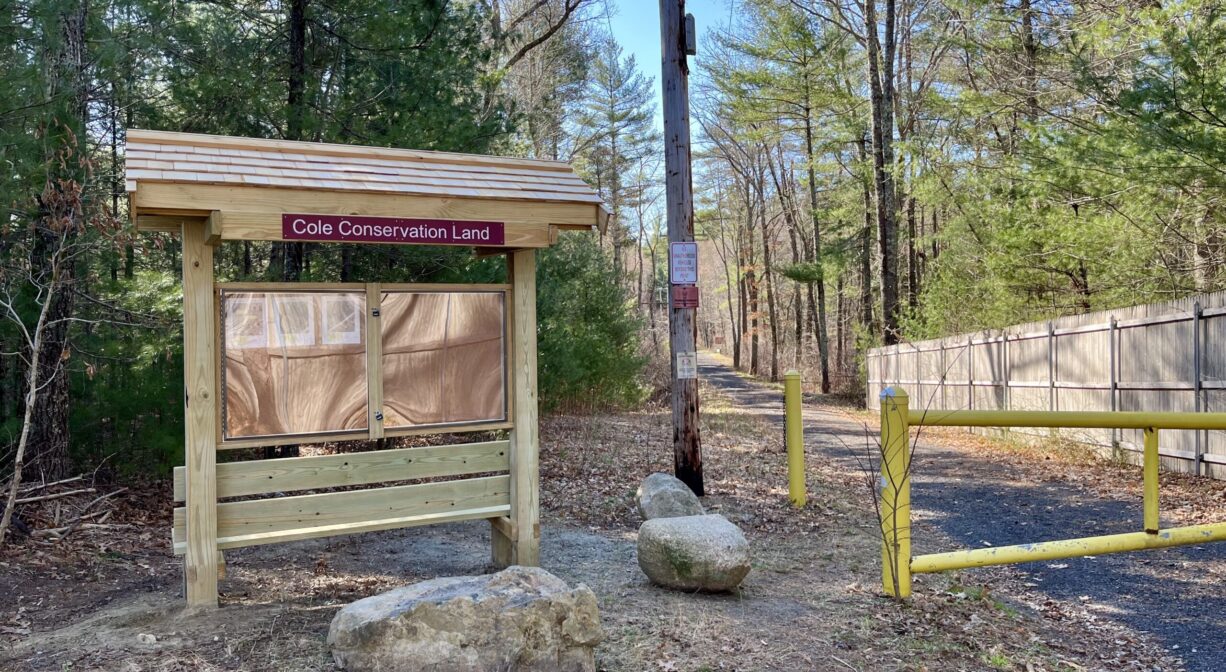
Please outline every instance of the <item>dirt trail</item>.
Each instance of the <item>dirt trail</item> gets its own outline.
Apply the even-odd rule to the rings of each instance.
[[[1048,469],[1039,476],[1022,461],[985,459],[985,455],[951,446],[949,441],[921,441],[915,452],[913,499],[917,529],[913,536],[915,554],[953,550],[935,545],[932,536],[923,534],[924,525],[932,525],[968,548],[1136,531],[1141,523],[1140,470],[1136,468],[1132,481],[1119,483],[1120,498],[1103,498],[1073,479],[1052,479]],[[1184,660],[1190,672],[1217,672],[1226,666],[1226,543],[1034,563],[1014,567],[1026,585],[1056,600],[1079,604],[1093,614],[1150,634]],[[859,471],[866,448],[865,428],[841,412],[815,404],[805,404],[805,433],[808,459],[829,459],[850,471]],[[745,379],[709,355],[700,356],[700,372],[706,381],[747,405],[776,410],[782,423],[782,402],[779,390]],[[1164,526],[1176,523],[1163,514]]]

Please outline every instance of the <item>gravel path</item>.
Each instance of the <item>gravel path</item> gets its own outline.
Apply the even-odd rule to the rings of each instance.
[[[1032,588],[1056,600],[1078,603],[1091,612],[1149,634],[1183,659],[1190,672],[1226,671],[1226,543],[1216,544],[1024,564],[1014,568]],[[981,455],[920,441],[913,468],[913,503],[916,519],[926,521],[969,548],[1132,531],[1139,529],[1141,512],[1139,469],[1135,483],[1120,484],[1124,490],[1137,493],[1135,501],[1103,500],[1073,481],[1036,482],[1016,466],[989,461]],[[808,459],[831,459],[850,470],[858,469],[855,454],[865,448],[865,428],[837,414],[807,404],[805,412],[805,431]],[[741,404],[778,409],[781,424],[781,392],[743,378],[710,356],[700,355],[700,374],[708,383],[726,392]],[[916,554],[953,550],[934,546],[935,541],[917,533],[914,540]]]

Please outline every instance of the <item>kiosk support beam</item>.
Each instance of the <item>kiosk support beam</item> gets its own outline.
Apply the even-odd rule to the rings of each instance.
[[[512,285],[511,300],[512,335],[509,366],[512,390],[514,425],[510,433],[510,525],[491,522],[492,561],[498,566],[518,565],[535,566],[539,564],[539,521],[538,462],[539,442],[538,419],[535,250],[527,249],[508,253],[508,269]]]
[[[206,224],[202,223],[182,225],[185,409],[186,520],[187,543],[184,568],[186,598],[190,607],[216,607],[219,568],[216,520],[217,507],[216,484],[217,407],[218,401],[214,329],[213,248],[207,244]]]

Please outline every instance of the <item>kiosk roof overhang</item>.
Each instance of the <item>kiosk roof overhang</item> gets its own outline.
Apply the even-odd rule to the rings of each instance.
[[[599,195],[564,162],[531,159],[153,131],[129,129],[126,148],[126,184],[133,220],[139,230],[177,232],[184,222],[208,222],[210,240],[282,240],[282,214],[305,213],[317,215],[416,218],[432,220],[498,222],[506,224],[506,247],[544,247],[556,241],[557,229],[604,229],[610,214]]]

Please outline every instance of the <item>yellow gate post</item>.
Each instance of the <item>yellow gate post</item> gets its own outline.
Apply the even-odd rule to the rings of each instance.
[[[1160,526],[1159,519],[1159,464],[1160,460],[1157,429],[1153,428],[1144,428],[1143,459],[1143,526],[1146,533],[1157,534]]]
[[[880,397],[881,415],[881,436],[880,440],[881,476],[878,505],[881,518],[883,569],[883,586],[886,594],[898,598],[905,598],[911,595],[910,484],[909,472],[910,464],[908,409],[908,395],[900,388],[891,387],[883,390]]]
[[[803,443],[801,373],[796,370],[789,370],[784,375],[785,417],[789,491],[789,499],[796,508],[803,508],[807,502],[806,489],[804,448]]]

